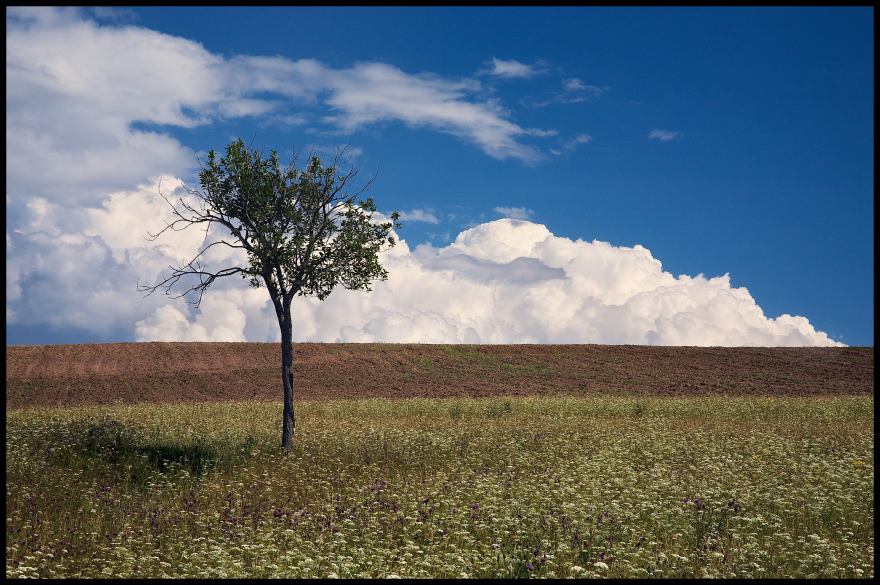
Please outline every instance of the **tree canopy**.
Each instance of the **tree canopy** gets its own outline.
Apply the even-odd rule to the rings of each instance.
[[[157,285],[139,289],[150,293],[161,287],[170,295],[172,286],[185,276],[196,276],[200,280],[177,297],[197,292],[196,306],[201,302],[201,294],[219,277],[239,273],[255,287],[265,286],[280,293],[313,295],[323,300],[340,284],[349,289],[371,291],[370,281],[387,279],[387,271],[379,264],[378,255],[383,247],[396,245],[392,229],[400,227],[397,213],[391,214],[392,222],[377,223],[372,220],[376,207],[372,198],[356,199],[372,186],[372,181],[355,193],[346,192],[359,171],[352,168],[344,174],[338,174],[341,166],[351,161],[341,161],[345,149],[337,151],[331,164],[324,166],[319,157],[311,153],[304,169],[297,169],[296,159],[286,168],[280,165],[277,150],[264,159],[261,152],[249,149],[240,138],[227,147],[227,156],[220,159],[213,149],[199,175],[202,190],[186,190],[200,201],[197,209],[180,198],[176,205],[163,195],[177,218],[149,239],[154,240],[168,229],[177,231],[201,223],[207,233],[212,223],[227,229],[231,237],[212,242],[189,262],[172,270],[171,275]],[[217,244],[247,251],[248,264],[211,271],[205,268],[201,260],[206,251]]]

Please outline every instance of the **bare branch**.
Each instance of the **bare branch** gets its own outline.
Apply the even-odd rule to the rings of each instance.
[[[182,267],[176,269],[170,266],[172,274],[154,286],[141,286],[138,279],[137,291],[146,293],[144,297],[149,296],[159,289],[165,289],[164,294],[173,299],[182,298],[191,293],[198,292],[198,298],[194,301],[187,302],[199,308],[204,293],[217,278],[242,273],[249,273],[247,269],[239,267],[226,268],[214,273],[202,270],[200,261],[194,260]],[[199,283],[176,295],[171,295],[171,288],[183,278],[191,275],[199,277]]]

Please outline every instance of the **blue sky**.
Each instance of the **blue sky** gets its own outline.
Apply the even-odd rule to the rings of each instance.
[[[7,344],[175,340],[274,341],[278,335],[266,294],[233,282],[218,285],[212,303],[199,309],[162,297],[141,298],[134,283],[158,276],[171,261],[199,248],[191,237],[148,246],[141,234],[162,224],[164,210],[155,203],[158,183],[196,187],[197,158],[239,136],[271,149],[314,147],[320,152],[347,142],[366,178],[379,171],[372,193],[381,212],[403,212],[402,245],[386,260],[393,277],[369,295],[341,291],[322,303],[301,299],[298,341],[649,343],[681,345],[874,345],[873,147],[873,8],[622,9],[562,8],[265,8],[7,9]]]

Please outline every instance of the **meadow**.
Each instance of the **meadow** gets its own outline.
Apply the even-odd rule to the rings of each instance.
[[[874,396],[824,398],[563,398],[375,399],[296,402],[298,431],[289,456],[279,450],[281,403],[265,402],[136,405],[6,410],[6,577],[15,577],[707,577],[874,577]]]

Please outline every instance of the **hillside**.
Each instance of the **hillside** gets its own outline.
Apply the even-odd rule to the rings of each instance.
[[[430,345],[408,344],[307,344],[295,344],[295,399],[387,398],[522,395],[662,395],[666,396],[741,395],[779,396],[874,395],[874,347],[828,348],[720,348],[580,345]],[[6,408],[49,405],[68,406],[94,404],[190,401],[281,400],[280,344],[244,343],[123,343],[39,346],[6,346]]]

